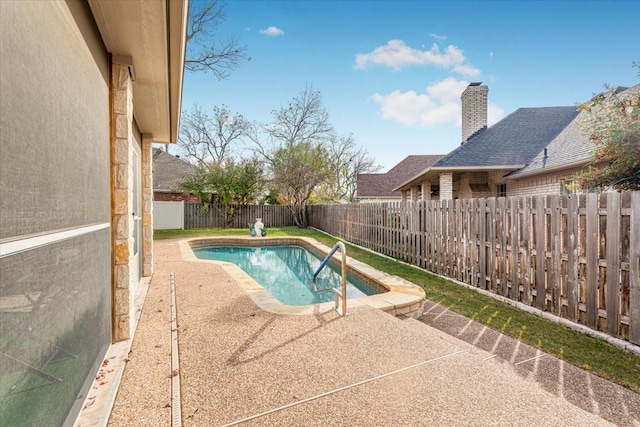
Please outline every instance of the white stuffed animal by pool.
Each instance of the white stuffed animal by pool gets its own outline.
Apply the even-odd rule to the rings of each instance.
[[[264,225],[261,218],[256,218],[256,221],[254,225],[254,229],[256,234],[256,236],[261,236],[262,230],[264,227]]]

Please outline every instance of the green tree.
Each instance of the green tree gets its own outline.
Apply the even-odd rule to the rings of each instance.
[[[326,150],[322,144],[307,142],[295,143],[287,143],[275,150],[270,157],[270,162],[272,177],[272,184],[278,191],[280,196],[290,209],[296,225],[301,228],[306,228],[308,224],[306,212],[306,207],[315,188],[330,176],[330,164]]]
[[[201,201],[206,209],[211,204],[215,205],[227,225],[232,223],[239,205],[246,205],[251,203],[259,197],[265,187],[264,168],[263,163],[256,158],[237,160],[230,159],[223,163],[217,163],[199,167],[199,171],[182,185],[183,189],[195,194]]]
[[[591,102],[579,108],[589,113],[590,118],[583,123],[590,139],[596,145],[592,161],[586,170],[578,175],[578,180],[583,188],[614,188],[618,190],[640,190],[640,84],[619,94],[615,89],[610,89],[607,93],[595,97]]]

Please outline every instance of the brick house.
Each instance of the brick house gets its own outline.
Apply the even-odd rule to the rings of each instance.
[[[188,8],[188,0],[125,1],[89,0],[85,1],[5,1],[0,5],[0,217],[0,377],[0,425],[73,425],[82,408],[107,352],[130,346],[137,313],[133,303],[153,273],[152,142],[176,143],[180,117]]]
[[[505,181],[508,191],[515,195],[552,194],[566,194],[577,191],[577,186],[573,177],[592,161],[593,144],[588,138],[581,123],[590,118],[590,113],[582,110],[571,123],[567,126],[541,151],[524,167],[506,176]],[[617,87],[608,92],[607,96],[615,95],[619,97],[625,97],[640,93],[640,84],[629,88]]]
[[[444,155],[409,155],[395,166],[385,173],[358,174],[356,178],[356,202],[361,203],[396,201],[401,201],[401,193],[392,190],[397,186],[410,179],[429,167]]]
[[[573,188],[573,176],[590,162],[593,145],[585,134],[581,123],[589,116],[587,112],[579,112],[575,106],[557,107],[520,108],[489,128],[487,126],[487,103],[488,87],[472,82],[461,95],[462,107],[462,142],[460,146],[414,177],[392,189],[401,193],[403,200],[420,200],[427,190],[432,194],[437,193],[440,199],[464,198],[543,194],[561,194]],[[640,91],[640,84],[630,88],[616,88],[612,93],[622,96]]]
[[[174,201],[197,202],[199,201],[197,197],[181,190],[180,185],[184,183],[187,179],[197,173],[197,167],[185,161],[178,156],[174,156],[161,149],[153,148],[153,195],[154,201]]]

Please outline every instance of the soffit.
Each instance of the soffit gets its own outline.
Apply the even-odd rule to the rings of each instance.
[[[185,47],[186,43],[186,27],[188,12],[188,0],[177,0],[137,1],[131,0],[89,0],[90,7],[106,48],[110,53],[131,57],[135,76],[133,84],[134,98],[134,115],[141,132],[151,134],[155,142],[176,142],[180,115]]]

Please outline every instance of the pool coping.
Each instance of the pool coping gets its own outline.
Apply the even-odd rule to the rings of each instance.
[[[269,292],[235,264],[229,262],[199,259],[195,255],[192,248],[214,244],[241,244],[251,246],[258,246],[263,243],[294,245],[298,245],[325,255],[332,249],[310,237],[262,237],[240,236],[221,236],[219,237],[204,237],[184,239],[179,242],[181,255],[184,260],[194,262],[213,263],[222,267],[262,310],[276,314],[301,315],[320,314],[334,309],[334,302],[328,302],[302,306],[293,306],[282,303]],[[413,283],[399,277],[390,275],[375,269],[364,263],[347,256],[347,269],[388,290],[382,293],[348,300],[347,305],[347,314],[352,308],[365,307],[375,308],[396,316],[407,316],[416,318],[421,316],[426,295],[423,289]],[[339,255],[335,254],[334,259],[338,260]]]

